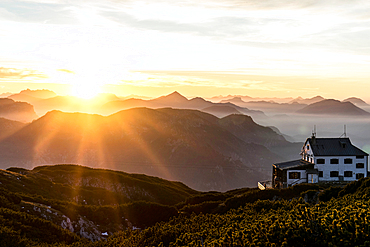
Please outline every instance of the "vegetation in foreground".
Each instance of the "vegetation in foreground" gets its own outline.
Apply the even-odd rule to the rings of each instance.
[[[32,200],[35,204],[40,203],[54,209],[58,207],[62,211],[71,208],[72,202],[60,199],[49,199],[39,195],[11,191],[11,187],[0,189],[0,246],[89,246],[93,247],[112,246],[203,246],[234,246],[370,246],[370,178],[365,178],[358,181],[351,183],[344,187],[325,187],[317,185],[298,185],[287,189],[260,191],[256,189],[245,189],[235,190],[224,193],[213,192],[189,194],[183,201],[175,205],[166,205],[150,202],[133,202],[131,210],[123,209],[128,206],[124,204],[114,205],[84,205],[74,202],[74,215],[83,215],[102,224],[110,224],[121,214],[132,220],[133,224],[125,227],[108,238],[93,242],[63,228],[52,220],[45,219],[31,211],[25,210],[25,203]],[[141,229],[132,228],[139,226],[133,219],[140,216]],[[164,213],[166,217],[158,217]]]

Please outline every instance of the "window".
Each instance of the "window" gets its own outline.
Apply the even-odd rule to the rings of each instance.
[[[356,159],[363,159],[365,157],[363,155],[360,155],[356,156]]]
[[[323,177],[323,171],[319,171],[319,177]]]
[[[339,159],[333,158],[335,159],[330,159],[330,164],[339,164]]]
[[[364,174],[362,173],[357,173],[356,175],[356,179],[359,179],[364,177]]]
[[[317,160],[317,164],[325,164],[325,159],[320,159],[322,158],[318,159]]]
[[[301,173],[299,172],[290,172],[289,175],[289,179],[300,179],[300,177]]]
[[[356,168],[364,168],[364,163],[356,163]]]
[[[344,159],[344,164],[352,164],[352,159],[351,158],[348,158]]]
[[[352,176],[352,171],[344,171],[344,177],[352,177],[353,175]]]
[[[338,177],[339,176],[339,172],[337,171],[330,171],[330,177]]]

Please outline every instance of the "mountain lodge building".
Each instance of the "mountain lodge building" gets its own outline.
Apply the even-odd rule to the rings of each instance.
[[[342,138],[316,138],[315,133],[309,138],[307,138],[301,150],[301,159],[285,162],[273,164],[272,184],[272,188],[284,188],[301,183],[317,183],[322,181],[326,182],[333,181],[352,181],[368,176],[368,154],[351,143],[350,139],[346,137]],[[259,188],[264,189],[262,185],[259,182]]]

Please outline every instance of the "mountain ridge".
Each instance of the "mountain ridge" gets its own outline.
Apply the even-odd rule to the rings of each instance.
[[[343,102],[336,100],[332,99],[328,99],[322,101],[311,104],[297,111],[297,113],[308,114],[316,114],[320,115],[324,114],[329,115],[354,116],[360,116],[369,117],[370,113],[354,105],[353,103],[349,102]]]
[[[106,115],[112,114],[115,112],[126,109],[139,107],[158,108],[170,107],[174,108],[200,110],[208,108],[214,106],[229,106],[234,108],[240,112],[244,114],[252,115],[254,117],[266,117],[262,111],[253,110],[230,103],[215,103],[204,99],[200,97],[196,97],[189,100],[185,97],[176,91],[168,95],[162,96],[158,98],[148,100],[138,99],[130,99],[114,101],[109,102],[105,104],[101,107],[100,112]],[[216,114],[219,116],[226,116],[224,115],[220,115],[220,111]],[[212,114],[212,110],[210,113]]]
[[[359,98],[355,97],[352,97],[348,98],[342,101],[343,102],[350,102],[357,106],[369,106],[369,104],[368,104],[363,100]]]
[[[18,121],[23,122],[29,122],[37,118],[33,105],[30,104],[25,102],[14,101],[13,99],[7,98],[0,98],[0,117],[6,118],[10,120]]]
[[[77,163],[91,166],[146,174],[184,182],[191,187],[200,190],[225,190],[246,186],[254,186],[257,179],[265,176],[270,170],[271,163],[282,158],[265,147],[259,139],[246,142],[233,134],[220,124],[219,118],[197,110],[189,110],[165,108],[158,109],[140,108],[135,108],[116,113],[109,116],[104,116],[81,113],[66,113],[59,111],[52,111],[13,134],[0,142],[0,167],[17,166],[28,168],[38,165],[60,163]],[[268,128],[269,136],[279,136]],[[240,114],[239,118],[250,118]],[[242,171],[235,176],[234,171]],[[254,131],[250,131],[251,139]],[[253,175],[247,171],[253,171]]]
[[[79,240],[76,235],[93,241],[101,240],[115,232],[136,227],[144,228],[178,215],[178,212],[174,206],[191,196],[201,194],[180,183],[164,180],[156,177],[152,177],[139,174],[130,174],[112,170],[94,169],[82,166],[64,164],[62,165],[40,166],[30,170],[15,167],[0,171],[0,181],[2,185],[0,189],[0,214],[1,218],[0,227],[3,231],[4,222],[21,232],[29,238],[43,240],[50,243],[57,242]],[[0,243],[3,243],[4,232],[0,230],[1,234]],[[142,215],[149,211],[152,215]],[[43,232],[37,232],[40,227]],[[3,207],[8,208],[6,212]],[[9,216],[11,222],[7,221]],[[19,229],[21,224],[25,225]]]

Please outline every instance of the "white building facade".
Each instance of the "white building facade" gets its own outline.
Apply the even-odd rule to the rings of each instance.
[[[318,138],[314,135],[307,139],[302,148],[301,153],[301,159],[299,160],[273,164],[273,187],[284,188],[300,183],[316,183],[320,181],[353,181],[368,176],[368,154],[351,143],[349,138]]]

